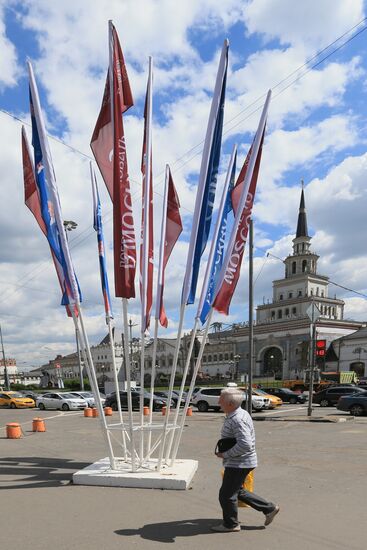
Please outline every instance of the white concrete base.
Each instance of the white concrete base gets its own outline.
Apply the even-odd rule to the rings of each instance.
[[[158,489],[183,490],[187,490],[198,467],[198,462],[194,460],[176,460],[173,467],[164,466],[159,474],[154,470],[157,460],[152,459],[149,463],[146,469],[141,468],[136,472],[131,472],[131,465],[119,460],[119,470],[110,470],[110,462],[108,458],[104,458],[73,474],[73,483],[79,485],[105,486]]]

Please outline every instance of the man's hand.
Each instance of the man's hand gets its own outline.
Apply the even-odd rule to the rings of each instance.
[[[223,453],[216,453],[216,456],[219,458],[223,458]]]

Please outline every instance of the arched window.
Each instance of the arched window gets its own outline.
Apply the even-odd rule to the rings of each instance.
[[[303,260],[302,263],[302,272],[306,272],[307,270],[307,260]]]
[[[296,267],[297,265],[295,261],[293,262],[292,263],[292,274],[296,274]]]
[[[217,360],[217,356],[216,353],[213,357],[213,361],[216,362],[217,362],[218,358]]]
[[[279,300],[283,300],[283,294],[280,294],[279,296]]]
[[[209,355],[208,358],[208,362],[212,362],[212,355]]]

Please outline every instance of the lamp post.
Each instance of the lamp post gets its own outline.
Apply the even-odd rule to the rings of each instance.
[[[9,390],[10,388],[10,382],[7,367],[6,361],[2,335],[1,324],[0,326],[0,334],[1,340],[2,352],[4,367],[4,385],[6,390]]]
[[[82,364],[80,351],[79,340],[79,330],[78,326],[75,326],[75,334],[77,349],[78,362],[79,368],[80,390],[84,391],[83,367]],[[68,233],[77,228],[78,225],[75,221],[71,220],[64,220],[63,224],[65,229],[67,240],[68,238]]]
[[[239,363],[241,355],[237,354],[235,356],[234,354],[235,370],[235,380],[238,380],[239,376]]]

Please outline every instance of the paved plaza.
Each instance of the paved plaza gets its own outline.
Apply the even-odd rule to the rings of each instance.
[[[182,548],[218,550],[228,544],[232,549],[257,548],[263,550],[291,549],[304,550],[363,550],[366,546],[364,525],[366,493],[367,455],[367,418],[352,420],[333,409],[315,409],[314,416],[337,414],[347,422],[297,422],[295,418],[307,415],[304,407],[283,405],[282,410],[265,413],[268,418],[290,418],[283,421],[259,421],[264,415],[254,415],[260,465],[255,474],[255,492],[281,505],[281,512],[270,527],[263,528],[263,516],[253,510],[244,508],[239,511],[242,527],[241,533],[218,534],[210,532],[210,526],[221,518],[217,497],[221,462],[213,454],[223,418],[222,413],[196,413],[187,419],[179,457],[198,459],[199,467],[189,491],[172,491],[73,486],[70,482],[73,472],[106,455],[97,419],[84,418],[81,413],[61,413],[52,411],[0,410],[0,458],[1,501],[0,530],[2,537],[12,548],[29,546],[38,550],[49,549],[81,550],[135,548],[160,548],[173,543],[178,550]],[[21,440],[6,440],[4,426],[11,421],[21,422],[24,435]],[[46,419],[47,433],[31,433],[32,419],[37,415]]]

